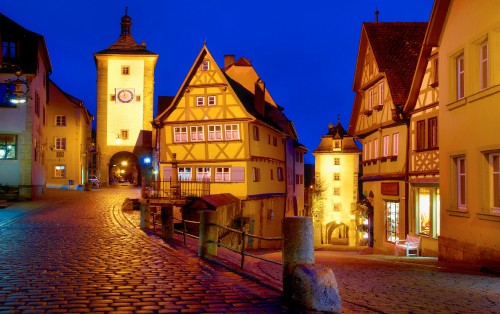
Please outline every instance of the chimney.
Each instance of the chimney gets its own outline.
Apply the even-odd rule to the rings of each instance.
[[[254,102],[254,106],[257,112],[263,116],[265,116],[265,84],[260,78],[256,81],[255,85]]]
[[[226,67],[234,63],[235,57],[235,55],[225,55],[224,58],[224,67]]]

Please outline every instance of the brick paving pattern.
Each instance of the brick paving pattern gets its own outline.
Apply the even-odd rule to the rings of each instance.
[[[64,199],[23,215],[0,220],[0,312],[15,313],[39,313],[43,312],[60,313],[97,313],[101,312],[140,313],[190,313],[207,312],[272,313],[285,312],[289,310],[282,302],[281,294],[223,268],[199,259],[191,251],[175,249],[156,238],[148,236],[127,222],[121,214],[121,205],[126,197],[137,197],[138,189],[119,187],[88,191],[64,191]]]

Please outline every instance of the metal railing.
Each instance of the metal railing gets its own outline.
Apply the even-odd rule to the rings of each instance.
[[[179,181],[173,184],[172,181],[150,181],[146,183],[145,193],[147,197],[151,199],[185,199],[191,197],[200,197],[210,195],[210,181]]]
[[[187,246],[186,239],[186,237],[190,237],[195,239],[199,239],[199,237],[189,233],[186,226],[186,223],[191,224],[198,225],[201,223],[200,222],[182,219],[179,219],[174,217],[173,219],[176,221],[179,221],[182,225],[182,230],[179,230],[174,228],[174,232],[178,233],[183,235],[183,238],[184,246]]]
[[[223,247],[233,252],[237,253],[241,255],[240,269],[243,269],[244,265],[245,256],[249,256],[254,258],[272,263],[278,265],[282,265],[282,263],[249,253],[245,251],[245,245],[246,241],[245,237],[258,239],[268,241],[280,241],[283,239],[280,237],[263,237],[248,233],[238,230],[216,224],[209,224],[212,226],[234,233],[241,235],[241,250],[238,250],[230,246],[224,244],[220,242],[220,238],[216,241],[208,241],[211,243],[215,244],[219,247]]]

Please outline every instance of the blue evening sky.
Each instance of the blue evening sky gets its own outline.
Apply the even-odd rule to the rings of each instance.
[[[314,163],[314,158],[311,153],[319,144],[321,136],[326,134],[328,122],[336,123],[339,113],[342,125],[347,129],[351,113],[354,96],[352,86],[362,22],[373,22],[375,18],[374,11],[378,8],[380,22],[403,22],[428,21],[434,0],[354,0],[350,1],[322,0],[303,1],[289,0],[256,0],[252,1],[224,0],[201,1],[142,0],[75,0],[69,1],[41,0],[2,0],[0,11],[22,26],[45,37],[53,68],[51,79],[66,92],[82,100],[92,114],[96,115],[96,70],[92,54],[106,48],[115,42],[120,34],[120,20],[127,5],[128,14],[132,19],[132,34],[137,43],[146,41],[148,50],[159,54],[155,75],[155,103],[158,96],[175,95],[205,41],[216,61],[222,67],[224,54],[235,54],[237,59],[242,56],[249,58],[276,102],[285,109],[285,115],[294,122],[301,143],[309,149],[305,163]]]

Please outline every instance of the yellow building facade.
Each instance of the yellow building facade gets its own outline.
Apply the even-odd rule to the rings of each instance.
[[[147,50],[145,43],[139,45],[132,37],[131,30],[132,22],[127,13],[121,18],[121,33],[119,39],[111,46],[94,54],[94,58],[97,70],[97,113],[96,117],[97,125],[96,143],[100,153],[100,169],[99,174],[102,183],[125,179],[134,183],[140,183],[142,176],[146,175],[151,166],[147,161],[152,159],[152,129],[154,93],[154,72],[158,55]],[[116,176],[122,163],[128,167],[120,169],[127,172],[126,178]]]
[[[410,121],[403,111],[408,95],[426,29],[427,23],[376,22],[363,24],[356,66],[353,89],[356,94],[348,132],[361,141],[363,147],[362,162],[362,194],[369,199],[374,211],[373,219],[370,223],[370,227],[373,231],[373,237],[370,242],[376,252],[394,253],[395,240],[404,239],[409,232],[408,193],[408,183],[407,154],[409,142],[408,138]]]
[[[441,233],[439,237],[439,258],[443,260],[485,265],[498,262],[500,257],[500,145],[498,116],[500,116],[500,19],[500,7],[495,0],[475,1],[458,0],[454,1],[437,1],[436,5],[447,6],[447,13],[439,47],[439,72],[440,104],[439,109],[440,131],[439,136],[441,207]]]
[[[361,239],[356,229],[357,225],[352,211],[358,200],[358,188],[361,150],[357,146],[352,137],[348,136],[339,121],[337,125],[329,124],[327,134],[323,136],[319,145],[313,152],[315,159],[315,182],[321,186],[320,204],[315,204],[313,219],[315,235],[315,244],[332,244],[353,246],[358,245]]]
[[[210,181],[210,194],[230,193],[241,200],[242,215],[248,219],[248,232],[266,236],[281,236],[281,218],[287,215],[294,215],[303,204],[303,155],[306,149],[298,144],[293,126],[274,102],[265,87],[265,83],[259,78],[249,61],[244,58],[234,61],[234,56],[226,56],[225,67],[220,68],[206,46],[204,45],[176,95],[169,106],[155,120],[155,124],[160,126],[158,133],[159,153],[159,180],[170,181],[172,173],[172,161],[175,155],[178,162],[178,172],[179,180],[192,181]],[[257,247],[276,246],[271,243],[255,243]],[[290,192],[287,186],[288,180],[292,180],[294,189]],[[287,162],[293,159],[292,172],[288,170]],[[302,173],[295,171],[298,165],[302,165]],[[248,81],[250,77],[256,78],[252,85]]]
[[[49,101],[47,105],[46,124],[47,149],[45,156],[46,184],[48,188],[55,188],[76,189],[83,186],[88,178],[88,151],[90,147],[91,141],[92,122],[93,118],[84,106],[83,102],[61,90],[54,82],[49,81]]]

